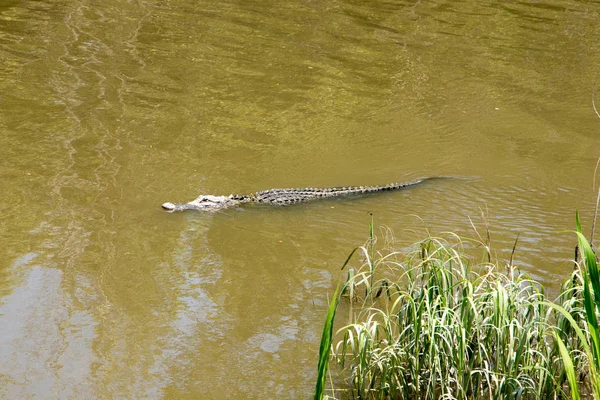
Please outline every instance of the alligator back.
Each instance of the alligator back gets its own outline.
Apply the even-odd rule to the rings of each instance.
[[[418,184],[430,178],[424,178],[408,182],[400,183],[394,183],[382,186],[339,187],[329,188],[308,188],[286,189],[272,189],[255,193],[251,197],[254,202],[259,203],[275,205],[285,205],[325,198],[349,195],[353,195],[395,190]]]

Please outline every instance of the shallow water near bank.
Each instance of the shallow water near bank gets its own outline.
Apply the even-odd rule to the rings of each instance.
[[[554,290],[571,270],[575,209],[589,232],[595,197],[593,174],[600,148],[597,138],[600,121],[592,109],[591,98],[599,71],[600,5],[586,2],[548,1],[528,4],[390,1],[386,2],[153,1],[92,3],[68,1],[0,2],[0,242],[0,398],[308,398],[314,386],[319,339],[328,297],[342,274],[340,268],[352,248],[366,241],[370,219],[393,230],[401,247],[444,230],[472,236],[470,218],[483,234],[486,221],[498,256],[508,258],[517,235],[516,264]],[[161,203],[190,201],[200,194],[244,194],[277,187],[317,187],[384,184],[429,176],[453,177],[394,192],[283,207],[243,207],[214,213],[164,213]]]

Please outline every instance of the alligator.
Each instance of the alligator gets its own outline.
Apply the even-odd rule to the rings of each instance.
[[[403,183],[393,183],[381,186],[360,186],[325,188],[303,188],[281,189],[272,189],[258,192],[248,195],[234,195],[224,196],[202,195],[190,202],[177,204],[169,202],[162,204],[162,208],[171,212],[189,210],[215,211],[221,209],[235,207],[243,204],[250,203],[280,206],[284,206],[292,204],[326,198],[351,195],[355,195],[378,192],[396,190],[419,184],[431,178],[423,178]]]

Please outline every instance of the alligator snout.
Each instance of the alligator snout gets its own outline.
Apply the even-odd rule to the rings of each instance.
[[[165,202],[167,203],[162,204],[162,208],[169,211],[174,211],[176,207],[175,204],[174,204],[170,202]]]

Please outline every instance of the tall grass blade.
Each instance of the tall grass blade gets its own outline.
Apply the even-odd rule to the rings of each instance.
[[[573,400],[579,400],[580,396],[579,395],[578,385],[575,368],[569,352],[566,347],[559,335],[555,332],[554,336],[559,348],[559,351],[562,358],[568,382],[571,392],[571,396]]]
[[[596,305],[600,305],[600,276],[598,268],[596,256],[589,243],[583,234],[579,231],[575,233],[577,233],[578,239],[578,244],[583,254],[582,255],[584,259],[587,268],[587,272],[589,276],[591,285],[594,292],[594,298]]]
[[[596,395],[600,395],[600,331],[598,325],[598,318],[597,313],[600,308],[600,274],[598,270],[597,258],[589,243],[585,237],[581,232],[581,228],[577,213],[577,230],[578,244],[586,267],[582,271],[584,283],[584,305],[587,325],[592,346],[592,352],[587,354],[589,361],[589,365],[593,391]]]
[[[342,271],[347,265],[354,254],[360,247],[355,247],[351,252],[343,264],[341,268]]]
[[[315,391],[314,400],[322,400],[325,387],[330,352],[332,343],[333,333],[333,326],[336,312],[339,301],[338,291],[339,293],[339,286],[338,284],[330,302],[323,331],[320,345],[319,356],[317,380]]]

